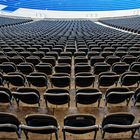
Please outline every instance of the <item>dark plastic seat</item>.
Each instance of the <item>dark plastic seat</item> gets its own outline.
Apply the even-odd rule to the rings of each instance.
[[[25,62],[24,57],[20,56],[14,56],[9,58],[10,62],[12,62],[16,65],[17,65],[21,63]]]
[[[58,53],[54,51],[50,51],[52,52],[47,52],[46,55],[47,57],[51,57],[49,56],[54,57],[57,61],[58,57]]]
[[[112,55],[113,56],[107,56],[105,60],[105,62],[111,65],[115,63],[120,61],[120,57]]]
[[[109,56],[111,56],[115,53],[112,51],[103,51],[101,52],[101,56],[103,56],[105,58]]]
[[[58,64],[63,64],[63,63],[71,65],[72,64],[72,60],[71,57],[66,56],[68,57],[64,56],[66,57],[62,56],[64,57],[59,57],[58,60]]]
[[[59,56],[62,51],[63,53],[63,49],[58,47],[56,49],[56,45],[53,49],[52,47],[52,51],[59,53],[58,54]]]
[[[11,47],[5,47],[1,49],[5,52],[9,52],[13,50],[13,48]]]
[[[41,51],[36,51],[32,53],[32,55],[41,59],[42,58],[45,56],[45,52]]]
[[[126,55],[122,57],[121,61],[127,63],[127,64],[131,64],[131,63],[135,62],[136,58],[135,56],[130,55]]]
[[[61,88],[68,87],[70,88],[70,83],[71,83],[69,75],[65,73],[55,73],[57,74],[53,74],[51,78],[51,84],[53,88],[53,86]]]
[[[129,89],[124,87],[118,87],[114,88],[111,88],[106,91],[105,98],[105,105],[107,106],[108,103],[112,104],[116,104],[121,103],[125,101],[126,101],[127,105],[129,104],[130,100],[134,93],[133,91],[129,91]]]
[[[71,75],[71,66],[68,64],[59,64],[55,66],[54,69],[55,73],[65,73]]]
[[[127,51],[129,49],[126,47],[118,47],[117,46],[116,51]]]
[[[91,46],[93,47],[90,46],[91,51],[96,52],[94,51],[99,52],[103,51],[102,50],[102,48],[97,46],[98,47],[95,47]]]
[[[11,91],[7,88],[3,87],[0,87],[0,103],[8,103],[12,104],[12,95]]]
[[[4,52],[5,51],[0,51],[0,56],[3,57],[9,57],[7,56],[6,55]],[[6,60],[6,62],[7,62],[7,61]]]
[[[78,103],[80,104],[89,105],[87,104],[92,104],[98,102],[98,108],[100,106],[100,102],[102,95],[102,94],[98,89],[90,88],[82,88],[84,89],[80,89],[76,91],[76,98],[75,96],[76,104],[76,108]]]
[[[40,61],[39,57],[35,56],[28,56],[30,57],[26,57],[26,62],[33,64],[34,66],[40,63]]]
[[[76,48],[71,47],[67,48],[69,47],[66,47],[66,52],[71,52],[73,56],[76,51]]]
[[[94,137],[93,139],[95,140],[96,138],[97,130],[98,132],[99,128],[97,124],[96,126],[96,120],[95,116],[86,114],[73,114],[75,115],[70,115],[65,117],[64,120],[64,127],[62,128],[63,134],[63,139],[66,140],[66,131],[67,133],[76,134],[84,134],[92,132],[95,132]]]
[[[6,132],[7,133],[16,132],[16,133],[18,137],[19,140],[21,138],[20,134],[20,130],[19,125],[21,124],[17,117],[18,116],[16,116],[13,114],[4,112],[0,112],[0,132]]]
[[[18,107],[19,107],[19,103],[20,101],[27,104],[38,104],[40,107],[40,95],[38,90],[36,89],[35,89],[28,87],[24,88],[26,87],[22,88],[18,88],[16,92],[12,92],[12,94],[14,97],[16,101]]]
[[[55,57],[51,56],[46,56],[41,59],[43,63],[48,63],[52,65],[53,66],[54,66],[56,65],[56,61]]]
[[[62,57],[70,57],[71,58],[72,57],[72,53],[70,52],[61,52],[60,55]]]
[[[132,71],[139,72],[140,74],[140,62],[133,62],[130,66],[130,71]]]
[[[20,127],[22,131],[23,130],[27,140],[28,139],[29,139],[28,135],[29,131],[30,133],[45,134],[53,134],[54,132],[56,140],[58,140],[58,128],[59,128],[56,118],[52,116],[44,114],[30,114],[32,115],[27,115],[25,118],[26,124],[24,125],[23,123]]]
[[[50,49],[45,47],[43,47],[39,48],[39,51],[42,51],[46,53],[50,51]]]
[[[125,55],[127,55],[127,51],[115,51],[115,55],[121,58],[122,57]]]
[[[75,76],[75,89],[78,87],[86,87],[93,86],[94,87],[95,76],[91,73],[81,72],[82,73],[77,73]]]
[[[105,47],[103,50],[103,52],[109,52],[107,51],[111,52],[114,52],[115,50],[115,48],[110,46],[109,47]]]
[[[18,52],[14,51],[8,51],[10,52],[5,52],[7,56],[11,57],[19,55],[18,54]]]
[[[140,50],[138,51],[129,51],[128,54],[133,56],[136,57],[140,55]]]
[[[89,51],[87,55],[89,60],[93,57],[94,58],[99,57],[100,56],[100,52],[96,51]],[[93,61],[94,63],[94,60]]]
[[[83,52],[79,51],[74,53],[74,57],[86,57],[86,53],[82,51]]]
[[[127,64],[123,62],[117,62],[113,64],[112,67],[112,71],[118,74],[123,74],[123,73],[128,71],[129,67],[129,64]]]
[[[140,123],[135,123],[135,124],[133,123],[135,119],[135,116],[133,114],[129,113],[117,112],[119,113],[114,113],[106,115],[103,119],[101,127],[102,127],[102,138],[104,139],[106,131],[108,133],[118,133],[131,131],[132,133],[131,138],[133,138],[137,129],[140,127]]]
[[[14,50],[18,52],[23,52],[25,49],[22,47],[15,47]]]
[[[140,75],[138,72],[134,72],[128,71],[130,72],[126,72],[122,74],[120,78],[120,82],[121,86],[131,86],[137,84],[137,87],[139,85]]]
[[[22,64],[21,62],[18,66],[17,64],[18,71],[26,75],[27,75],[33,72],[34,71],[34,67],[32,63],[24,62]]]
[[[25,77],[22,73],[16,72],[11,72],[6,75],[4,75],[4,79],[5,79],[8,86],[9,88],[9,84],[13,84],[12,85],[17,87],[20,86],[25,86],[25,81],[26,81]]]
[[[86,56],[87,52],[88,54],[89,48],[85,48],[87,47],[83,48],[78,48],[78,52],[84,52]]]
[[[60,89],[55,88],[51,89],[48,89],[44,94],[44,98],[46,103],[46,107],[48,107],[48,103],[54,104],[55,105],[59,105],[68,104],[68,108],[70,105],[70,98],[69,91],[65,89]]]
[[[46,87],[47,89],[48,85],[48,79],[46,74],[41,72],[32,72],[34,73],[29,73],[31,74],[27,76],[27,81],[28,79],[29,86],[32,85],[36,87]]]
[[[10,61],[8,56],[3,55],[1,56],[0,57],[0,64],[2,64],[4,62],[9,62]]]
[[[48,44],[43,45],[43,48],[46,48],[50,50],[51,51],[53,47],[53,46],[54,45],[50,44],[46,43]]]
[[[78,63],[80,64],[76,64],[74,70],[75,70],[75,74],[82,72],[91,72],[91,66],[88,64],[82,63]]]
[[[4,63],[0,64],[0,70],[2,73],[6,73],[6,74],[10,72],[15,72],[16,70],[16,65],[14,63],[10,62],[2,62]]]
[[[32,46],[33,47],[26,48],[26,50],[32,53],[37,51],[37,48]]]
[[[94,66],[94,74],[98,75],[99,74],[102,72],[106,72],[109,71],[111,66],[108,64],[104,62],[97,62],[99,63],[95,63]]]
[[[117,86],[118,81],[119,79],[119,75],[118,75],[114,72],[101,72],[98,77],[98,85],[99,89],[101,85],[102,86],[106,87],[111,86],[115,84]]]
[[[104,62],[105,60],[105,58],[101,56],[95,56],[91,57],[90,61],[90,65],[93,66],[95,65],[93,64],[100,62]]]
[[[75,57],[74,62],[75,64],[80,63],[88,63],[88,59],[85,57]]]
[[[50,76],[51,74],[52,76],[53,70],[53,69],[51,65],[52,64],[46,63],[39,63],[39,64],[35,66],[35,68],[37,72],[41,72],[46,74]]]
[[[31,52],[29,51],[22,51],[24,52],[19,52],[19,55],[24,57],[25,58],[30,56],[31,54]]]

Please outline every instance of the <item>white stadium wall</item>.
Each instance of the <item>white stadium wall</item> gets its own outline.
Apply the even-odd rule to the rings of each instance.
[[[40,10],[28,9],[20,8],[14,12],[6,12],[1,10],[2,9],[7,6],[1,5],[0,4],[0,14],[3,15],[23,17],[41,18],[98,18],[96,19],[100,18],[115,17],[121,17],[128,16],[139,15],[140,13],[140,9],[126,10],[107,11],[92,11],[94,12],[90,11],[90,12],[87,11],[83,12],[85,11],[80,12],[74,11],[56,11],[44,10]]]

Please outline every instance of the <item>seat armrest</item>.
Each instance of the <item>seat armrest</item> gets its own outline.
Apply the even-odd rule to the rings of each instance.
[[[41,126],[37,127],[29,126],[22,124],[24,125],[20,125],[20,127],[22,130],[33,131],[47,130],[52,129],[57,131],[59,129],[57,127],[53,126]]]
[[[62,129],[63,131],[68,130],[78,131],[82,131],[95,130],[95,131],[99,130],[99,126],[97,125],[92,125],[94,126],[84,127],[76,127],[68,126],[64,126]]]

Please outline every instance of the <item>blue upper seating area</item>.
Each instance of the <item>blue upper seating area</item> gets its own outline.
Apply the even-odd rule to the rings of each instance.
[[[19,8],[13,7],[8,6],[2,9],[3,11],[12,12],[17,10]]]
[[[37,9],[44,10],[51,10],[68,11],[105,11],[118,10],[135,9],[139,8],[140,6],[140,1],[138,0],[133,1],[131,0],[95,0],[76,0],[78,1],[72,0],[36,0],[28,0],[30,1],[24,0],[0,0],[0,4],[6,5],[8,8],[5,9],[5,8],[2,10],[12,11],[13,9],[13,11],[19,8]]]
[[[128,18],[129,17],[125,18],[117,19],[101,20],[98,20],[103,23],[114,27],[117,28],[133,32],[138,33],[140,33],[140,23],[139,25],[140,21],[140,17],[134,17]]]

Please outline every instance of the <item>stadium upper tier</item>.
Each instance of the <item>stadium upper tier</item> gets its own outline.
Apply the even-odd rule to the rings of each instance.
[[[121,10],[125,10],[136,9],[140,8],[140,0],[104,0],[28,0],[30,1],[24,0],[0,0],[0,4],[8,6],[3,10],[5,10],[14,11],[20,8],[36,9],[43,10],[49,10],[66,11],[104,11]]]
[[[127,18],[115,19],[102,20],[98,20],[104,24],[117,28],[129,31],[136,33],[140,33],[140,23],[139,25],[140,21],[140,18],[138,17],[130,17],[132,18],[125,17]]]

